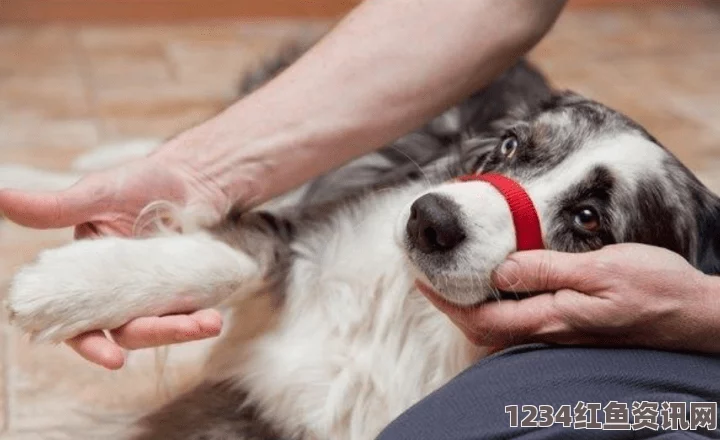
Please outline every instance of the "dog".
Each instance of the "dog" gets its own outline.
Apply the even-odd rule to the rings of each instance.
[[[401,139],[253,210],[233,209],[219,224],[139,239],[113,237],[80,241],[45,252],[15,275],[6,301],[13,324],[40,341],[59,342],[89,330],[115,328],[136,317],[162,315],[174,310],[226,306],[233,312],[229,334],[219,341],[203,383],[133,423],[121,437],[139,440],[266,440],[279,438],[309,440],[366,440],[374,438],[394,418],[487,354],[488,349],[472,343],[417,290],[422,285],[447,302],[466,307],[508,298],[492,286],[490,274],[517,246],[517,234],[507,200],[496,188],[481,179],[457,180],[460,175],[494,173],[520,184],[535,208],[545,248],[568,252],[588,252],[614,243],[637,242],[668,248],[707,274],[720,273],[720,200],[638,123],[606,106],[573,93],[553,91],[540,72],[522,60],[487,87]],[[269,298],[275,312],[256,335],[240,344],[232,335],[249,318],[246,303],[257,297]],[[252,75],[245,88],[251,90],[288,64],[278,61],[269,71]],[[66,184],[78,176],[64,176]]]

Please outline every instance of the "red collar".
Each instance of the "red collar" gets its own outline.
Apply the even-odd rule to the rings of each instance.
[[[488,173],[484,174],[473,174],[459,177],[458,180],[463,182],[472,181],[483,181],[489,183],[501,193],[507,202],[510,209],[513,220],[516,236],[516,241],[517,251],[540,249],[544,249],[541,227],[538,215],[532,201],[521,185],[515,181],[502,175],[493,173]]]

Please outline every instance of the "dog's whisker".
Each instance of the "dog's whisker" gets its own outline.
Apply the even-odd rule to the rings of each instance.
[[[519,286],[520,284],[520,289],[518,290],[525,291],[529,291],[529,287],[524,281],[520,280],[518,280]],[[516,290],[514,290],[511,292],[514,296],[516,300],[520,300],[521,298],[520,293]],[[497,274],[508,284],[510,284],[508,281],[507,277],[501,274]]]
[[[404,151],[400,148],[393,144],[388,147],[406,157],[417,169],[421,176],[425,181],[427,183],[432,183],[432,180],[427,174],[421,165],[417,161]]]
[[[470,277],[470,293],[471,297],[475,297],[478,293],[482,294],[482,286],[480,277],[474,272],[471,272]],[[477,292],[475,288],[475,281],[476,277],[480,284],[480,292]]]

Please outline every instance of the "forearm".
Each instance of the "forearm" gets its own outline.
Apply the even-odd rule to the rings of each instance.
[[[350,14],[314,48],[276,79],[213,119],[178,137],[163,148],[160,155],[182,158],[219,185],[231,199],[250,204],[260,203],[369,151],[411,130],[442,110],[486,84],[536,43],[552,25],[565,0],[544,0],[542,8],[533,0],[368,0]]]

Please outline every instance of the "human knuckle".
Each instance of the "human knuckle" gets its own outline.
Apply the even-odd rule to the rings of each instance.
[[[552,284],[552,280],[554,275],[554,269],[555,267],[554,260],[551,254],[545,254],[538,262],[536,269],[536,276],[538,280],[543,285],[548,285]]]

